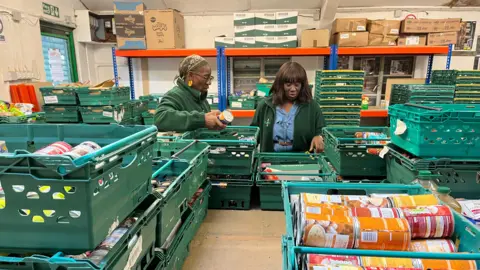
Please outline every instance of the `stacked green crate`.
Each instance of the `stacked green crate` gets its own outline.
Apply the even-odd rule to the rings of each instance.
[[[43,110],[45,113],[46,122],[53,123],[77,123],[81,122],[79,110],[79,100],[77,94],[77,90],[88,89],[88,87],[82,86],[77,87],[71,86],[59,86],[55,87],[44,87],[40,88],[40,89],[44,103]]]
[[[84,123],[99,124],[113,123],[132,124],[132,104],[129,103],[130,98],[129,97],[130,91],[129,87],[96,87],[94,88],[84,88],[76,90],[79,98],[81,115]]]
[[[454,85],[455,87],[455,91],[454,104],[480,104],[480,70],[435,70],[432,74],[432,83]]]
[[[390,100],[390,105],[410,103],[415,104],[452,104],[454,99],[455,89],[455,85],[417,84],[394,84],[392,88]]]
[[[219,100],[218,96],[216,95],[208,95],[207,98],[207,102],[209,103],[211,110],[218,110]]]
[[[326,122],[326,126],[340,126],[345,125],[356,126],[360,126],[360,114],[364,81],[364,71],[348,70],[318,70],[316,72],[314,98],[320,106]]]
[[[236,110],[253,110],[256,108],[257,102],[257,97],[255,96],[229,96],[228,99],[230,108]]]
[[[157,108],[163,96],[162,94],[152,94],[150,95],[144,96],[140,96],[140,100],[146,102],[147,104],[147,110],[142,113],[143,123],[143,124],[148,125],[153,125],[154,123],[154,116]]]

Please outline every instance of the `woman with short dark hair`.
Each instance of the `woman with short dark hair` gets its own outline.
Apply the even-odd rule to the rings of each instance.
[[[319,106],[313,99],[311,90],[309,86],[305,69],[299,64],[295,62],[288,62],[283,64],[277,74],[274,82],[270,90],[270,94],[258,105],[251,125],[260,127],[259,141],[261,152],[283,152],[288,151],[297,152],[312,151],[319,152],[323,151],[324,145],[321,133],[322,129],[325,125],[323,116]]]

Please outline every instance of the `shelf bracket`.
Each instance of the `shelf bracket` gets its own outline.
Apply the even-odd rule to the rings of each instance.
[[[331,70],[335,70],[337,69],[338,57],[338,45],[334,44],[332,44],[330,50],[329,65],[329,69]]]

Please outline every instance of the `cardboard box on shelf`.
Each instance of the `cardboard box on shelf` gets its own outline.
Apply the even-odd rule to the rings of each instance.
[[[369,38],[369,33],[367,32],[342,32],[334,34],[333,39],[334,44],[336,44],[341,47],[364,47],[368,45]]]
[[[298,25],[296,24],[277,24],[276,27],[276,35],[279,36],[295,36],[297,35],[297,31]]]
[[[234,26],[251,25],[255,25],[255,13],[235,13],[233,14],[234,18]]]
[[[255,35],[255,26],[253,25],[244,25],[240,26],[234,26],[234,29],[235,37],[254,37]]]
[[[255,13],[255,25],[272,24],[276,24],[276,13],[274,12],[266,12],[264,13]]]
[[[277,47],[278,47],[277,42],[277,37],[273,36],[263,36],[261,37],[256,37],[256,47],[268,48]]]
[[[398,37],[397,35],[391,35],[375,34],[369,33],[368,44],[368,46],[396,46]]]
[[[427,45],[430,46],[440,46],[452,44],[456,44],[457,42],[457,32],[446,32],[442,33],[429,33],[427,39]]]
[[[397,35],[400,33],[401,21],[399,20],[368,20],[367,27],[368,32],[372,34],[391,35]]]
[[[252,48],[256,47],[256,38],[254,37],[235,37],[235,48]]]
[[[426,34],[418,34],[416,35],[400,35],[397,41],[397,45],[400,46],[426,46],[427,36]]]
[[[301,34],[300,47],[329,47],[330,31],[327,29],[306,29],[308,30],[304,30]]]
[[[461,23],[461,19],[405,19],[402,23],[401,29],[401,33],[424,33],[445,32],[456,32],[460,31]]]
[[[332,32],[333,34],[341,32],[357,32],[366,31],[367,23],[367,19],[365,18],[339,18],[334,21],[334,22],[332,26]]]
[[[298,22],[298,11],[289,11],[287,12],[284,11],[280,12],[276,12],[276,24],[297,24]]]
[[[166,10],[146,10],[145,12],[147,47],[149,49],[164,49],[185,48],[185,41],[184,18],[180,12],[172,9]]]
[[[293,48],[297,47],[297,36],[277,36],[276,39],[277,47],[289,48]]]
[[[259,37],[260,36],[276,36],[277,34],[277,26],[274,24],[265,24],[261,25],[256,25],[255,28],[255,36]]]
[[[235,46],[235,38],[233,37],[229,37],[222,36],[218,37],[215,37],[214,42],[214,46],[217,47],[234,48]]]
[[[144,11],[145,7],[142,2],[114,2],[114,10],[115,32],[117,36],[117,45],[118,49],[145,49],[147,48],[145,40],[145,32]]]

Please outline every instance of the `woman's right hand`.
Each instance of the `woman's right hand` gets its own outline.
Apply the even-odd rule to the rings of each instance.
[[[221,112],[217,110],[215,110],[205,114],[205,127],[212,130],[221,130],[227,127],[226,126],[226,125],[221,122],[218,118],[218,114],[219,116]]]

